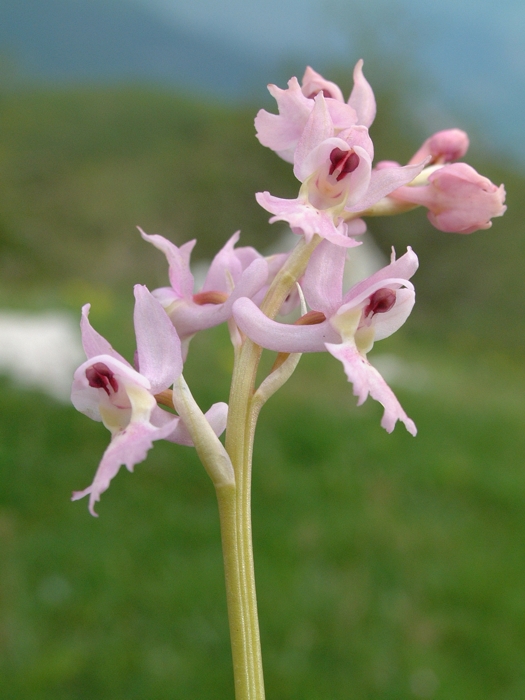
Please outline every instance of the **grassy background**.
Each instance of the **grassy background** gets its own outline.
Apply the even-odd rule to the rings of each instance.
[[[525,525],[523,317],[523,177],[475,150],[472,162],[495,181],[507,183],[509,213],[488,232],[462,238],[433,231],[421,212],[370,224],[381,247],[413,245],[423,264],[416,278],[418,305],[403,330],[374,351],[402,357],[410,371],[395,391],[420,430],[415,440],[400,427],[390,436],[379,427],[381,409],[370,401],[358,410],[339,363],[326,356],[305,357],[293,378],[262,412],[255,455],[254,498],[255,551],[268,697],[285,700],[442,698],[448,700],[514,700],[525,695]],[[102,426],[40,394],[19,391],[4,378],[0,387],[0,688],[2,697],[40,700],[230,698],[233,694],[217,515],[212,487],[191,449],[159,443],[132,476],[123,470],[99,505],[100,518],[91,519],[83,502],[70,503],[70,492],[88,485],[109,438]],[[244,242],[263,247],[277,236],[252,198],[257,189],[291,197],[296,187],[288,167],[253,139],[252,111],[194,104],[181,97],[137,88],[114,92],[97,90],[4,94],[0,100],[0,302],[10,308],[71,308],[93,301],[93,324],[129,356],[132,351],[131,283],[166,284],[165,262],[134,233],[135,224],[180,242],[197,236],[201,256],[211,256],[233,231],[242,227]],[[193,340],[186,376],[203,406],[227,397],[231,353],[222,328]],[[379,158],[408,159],[420,140],[384,96],[374,134]]]

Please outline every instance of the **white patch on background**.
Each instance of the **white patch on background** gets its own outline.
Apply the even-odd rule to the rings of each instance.
[[[22,387],[40,390],[61,401],[68,402],[71,390],[72,376],[77,366],[86,359],[82,348],[78,322],[64,312],[52,311],[36,314],[4,311],[0,313],[0,373],[7,375]]]

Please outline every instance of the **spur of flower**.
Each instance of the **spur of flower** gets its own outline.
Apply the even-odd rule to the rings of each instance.
[[[379,373],[368,361],[366,356],[375,341],[389,336],[403,324],[409,315],[415,302],[414,288],[409,280],[418,268],[418,258],[410,248],[397,261],[393,252],[391,263],[363,281],[353,286],[346,294],[341,293],[346,255],[346,250],[323,240],[313,253],[302,281],[302,288],[310,310],[294,324],[286,324],[270,320],[248,299],[239,299],[233,306],[234,317],[239,327],[251,340],[265,348],[282,353],[294,353],[327,351],[342,363],[348,379],[353,385],[360,406],[369,394],[383,405],[384,413],[381,424],[388,432],[392,431],[397,421],[402,421],[411,434],[416,435],[415,424],[406,414],[393,393]]]
[[[92,484],[84,490],[73,493],[73,501],[89,495],[89,510],[95,516],[94,506],[123,464],[131,471],[136,463],[143,461],[154,440],[164,439],[184,445],[193,445],[186,427],[179,417],[160,408],[157,401],[168,403],[169,388],[181,374],[183,367],[180,341],[174,327],[160,304],[144,286],[136,285],[134,319],[137,347],[135,368],[112,347],[91,325],[88,316],[90,305],[83,306],[81,322],[82,342],[88,359],[74,373],[71,400],[76,409],[97,421],[102,421],[111,433],[111,441],[102,458]],[[220,434],[226,428],[227,404],[220,403],[214,405],[206,415],[215,433]]]

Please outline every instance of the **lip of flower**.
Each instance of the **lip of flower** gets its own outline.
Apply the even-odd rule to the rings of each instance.
[[[320,168],[307,178],[303,183],[300,190],[300,195],[306,198],[311,205],[320,210],[330,209],[334,215],[341,213],[349,198],[354,179],[347,177],[352,173],[357,170],[363,157],[362,151],[361,156],[353,149],[344,150],[336,146],[330,152],[329,161],[322,164]],[[357,151],[363,150],[357,147]]]

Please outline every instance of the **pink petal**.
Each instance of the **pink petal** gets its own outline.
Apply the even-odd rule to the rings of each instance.
[[[415,303],[415,292],[411,289],[398,289],[396,292],[396,301],[393,307],[388,312],[384,313],[375,314],[373,318],[372,323],[375,333],[374,337],[375,341],[381,340],[391,335],[395,332],[404,324],[411,312]]]
[[[366,196],[370,189],[372,169],[371,157],[365,149],[357,145],[353,147],[354,152],[359,156],[359,164],[357,168],[346,177],[344,181],[348,189],[348,195],[345,207],[345,211],[350,210],[352,204],[359,202]]]
[[[151,393],[156,394],[171,386],[182,371],[181,343],[174,327],[165,310],[144,285],[134,285],[135,300],[134,321],[137,344],[137,351],[138,363],[141,374],[148,378],[151,384]]]
[[[310,205],[303,199],[288,200],[274,197],[268,192],[256,193],[256,199],[261,206],[275,215],[270,220],[270,224],[280,220],[288,222],[293,232],[299,235],[304,235],[306,240],[310,240],[316,234],[336,244],[347,248],[356,246],[361,244],[346,235],[347,225],[343,222],[336,226],[333,221],[332,215],[329,211],[319,210]]]
[[[296,353],[325,351],[325,343],[331,341],[338,342],[340,337],[328,321],[314,325],[297,325],[280,323],[269,319],[250,299],[242,298],[234,303],[233,314],[238,327],[254,342],[262,347],[279,352]]]
[[[264,110],[260,110],[255,119],[255,125],[257,132],[257,137],[262,145],[266,146],[277,152],[283,159],[291,163],[293,162],[295,148],[313,107],[313,102],[305,97],[296,78],[292,78],[288,83],[288,90],[283,90],[274,85],[269,85],[268,89],[277,102],[279,111],[278,115],[272,114]]]
[[[328,319],[339,307],[342,301],[342,293],[343,277],[347,254],[345,249],[324,240],[317,247],[311,257],[302,281],[302,287],[305,297],[310,309],[323,312]]]
[[[346,129],[349,127],[358,123],[358,119],[355,110],[349,104],[330,98],[325,98],[326,100],[327,108],[331,118],[335,132],[341,131]]]
[[[169,276],[171,285],[179,298],[184,299],[191,299],[194,287],[194,279],[189,266],[189,261],[191,252],[197,240],[189,241],[179,248],[167,239],[159,235],[148,235],[139,228],[142,237],[164,253],[167,259],[169,266]]]
[[[87,357],[89,359],[97,355],[108,355],[131,367],[127,360],[114,350],[110,343],[91,326],[88,316],[89,316],[90,304],[86,304],[82,308],[81,322],[80,323],[81,328],[82,344]]]
[[[170,312],[170,318],[175,327],[180,338],[184,340],[192,336],[200,330],[213,327],[226,321],[231,317],[233,303],[242,296],[252,297],[266,284],[268,277],[268,266],[266,260],[260,258],[253,261],[243,272],[239,280],[227,301],[221,304],[210,304],[198,305],[192,302],[188,303],[180,302]]]
[[[392,262],[369,277],[353,286],[345,295],[343,301],[346,304],[352,301],[362,300],[371,294],[374,290],[384,286],[387,280],[400,279],[402,282],[410,279],[415,273],[418,268],[419,264],[417,256],[409,246],[406,253],[398,259]]]
[[[72,496],[73,502],[89,494],[89,511],[94,516],[98,516],[93,507],[99,501],[102,493],[108,489],[111,481],[117,474],[121,465],[125,465],[129,471],[133,471],[134,466],[144,460],[154,440],[162,439],[173,430],[170,422],[161,428],[156,428],[148,423],[138,422],[129,424],[125,430],[116,434],[111,441],[103,456],[92,484],[82,491],[74,492]]]
[[[416,435],[417,431],[415,425],[402,408],[394,394],[376,369],[360,354],[352,343],[336,344],[327,343],[326,348],[335,358],[341,361],[348,379],[353,385],[353,394],[358,397],[358,405],[362,404],[370,394],[373,398],[382,404],[385,408],[381,424],[388,432],[392,432],[398,420],[402,421],[411,434]]]
[[[302,91],[305,96],[309,98],[313,98],[320,92],[322,92],[325,98],[332,98],[335,100],[343,102],[343,95],[339,87],[334,83],[325,79],[318,73],[309,66],[308,66],[305,71],[302,81]]]
[[[330,153],[336,148],[345,151],[350,150],[350,146],[346,141],[339,137],[334,136],[324,140],[316,146],[309,152],[305,155],[303,160],[297,161],[294,170],[295,176],[302,182],[323,166],[329,164]]]
[[[366,222],[362,219],[353,219],[345,221],[347,229],[346,234],[351,237],[364,234],[367,229]]]
[[[223,402],[219,402],[212,405],[205,415],[215,434],[219,436],[223,433],[226,427],[228,411],[228,405]],[[193,446],[193,441],[183,421],[181,419],[175,424],[171,433],[165,437],[166,440],[182,445]],[[171,415],[164,412],[167,415]]]
[[[210,266],[203,286],[201,291],[221,291],[229,294],[231,290],[231,286],[228,277],[228,272],[236,283],[242,273],[242,265],[235,252],[234,247],[238,241],[240,236],[240,231],[236,231],[230,238],[219,252],[215,256]]]
[[[137,372],[127,362],[123,362],[111,355],[102,354],[91,358],[78,367],[74,374],[72,386],[71,400],[75,408],[97,422],[101,420],[99,408],[100,404],[100,390],[90,386],[86,374],[86,370],[98,363],[104,364],[116,375],[119,385],[128,382],[150,391],[150,384],[148,379]]]
[[[334,136],[333,124],[322,93],[320,93],[315,99],[314,107],[304,127],[296,148],[294,158],[294,173],[299,180],[303,182],[304,170],[303,164],[311,152],[324,141]]]
[[[354,85],[348,103],[356,111],[358,123],[368,127],[373,123],[376,113],[376,103],[373,91],[370,85],[364,76],[362,70],[363,64],[363,60],[359,60],[355,66],[353,75]]]
[[[426,161],[415,165],[395,167],[386,167],[379,170],[376,169],[372,170],[369,186],[364,196],[353,204],[345,207],[346,211],[357,212],[363,212],[384,197],[391,193],[399,187],[410,182],[425,168]]]

